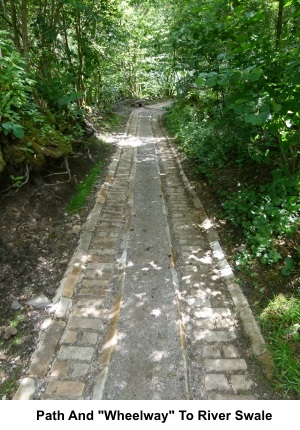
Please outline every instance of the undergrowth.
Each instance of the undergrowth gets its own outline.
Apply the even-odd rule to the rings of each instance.
[[[275,372],[274,385],[284,398],[300,398],[300,313],[299,264],[300,260],[299,227],[300,200],[299,196],[300,174],[299,170],[289,171],[280,161],[281,154],[275,151],[274,138],[268,131],[260,130],[253,124],[242,123],[223,112],[218,112],[213,100],[208,100],[206,93],[201,93],[195,104],[185,99],[177,101],[168,111],[165,118],[165,126],[175,138],[179,149],[194,168],[195,173],[204,177],[216,194],[224,212],[217,215],[242,233],[242,246],[233,245],[238,251],[235,255],[235,263],[239,273],[240,283],[252,299],[255,312],[274,360]],[[283,285],[290,285],[285,292]]]
[[[90,194],[92,190],[94,184],[101,173],[102,169],[104,165],[104,161],[100,161],[93,167],[87,177],[79,183],[75,194],[72,198],[70,202],[67,207],[67,211],[71,213],[75,213],[81,210],[85,206],[87,198]]]
[[[300,347],[300,294],[287,298],[282,294],[278,294],[269,304],[260,315],[259,320],[263,333],[273,357],[276,375],[275,376],[280,382],[278,389],[284,392],[287,397],[300,399]]]

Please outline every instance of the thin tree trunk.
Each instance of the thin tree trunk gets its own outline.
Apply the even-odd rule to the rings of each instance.
[[[28,35],[27,16],[27,0],[22,0],[22,28],[23,48],[23,54],[25,58],[26,64],[25,69],[28,73],[29,69],[29,42]]]
[[[11,10],[11,19],[14,37],[14,42],[17,49],[21,54],[21,47],[19,35],[19,31],[17,23],[17,13],[16,9],[15,0],[10,0]]]
[[[283,25],[283,14],[284,0],[279,0],[278,11],[277,21],[276,34],[276,47],[279,48],[281,40]]]
[[[78,57],[79,62],[78,66],[77,85],[77,90],[82,92],[82,96],[78,99],[77,99],[79,107],[80,107],[84,104],[85,100],[84,92],[85,88],[84,89],[83,74],[83,53],[82,38],[81,19],[80,12],[78,12],[76,22],[76,26],[75,24],[76,30],[77,41]]]

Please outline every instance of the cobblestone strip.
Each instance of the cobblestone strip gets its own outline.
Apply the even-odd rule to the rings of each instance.
[[[180,166],[180,171],[174,154],[167,141],[157,126],[156,132],[157,142],[157,153],[160,161],[161,175],[170,223],[173,227],[173,237],[174,249],[178,250],[175,254],[177,272],[181,273],[179,284],[184,313],[189,361],[190,393],[192,399],[256,399],[260,396],[249,395],[250,389],[254,392],[255,381],[247,363],[252,353],[258,358],[267,356],[265,345],[246,300],[234,282],[233,274],[220,246],[215,233],[209,224],[207,217],[195,192],[190,193],[191,187]],[[241,350],[239,339],[243,334],[239,325],[240,318],[246,332],[250,338],[252,349],[245,351]],[[247,320],[243,319],[243,314],[247,309]]]
[[[130,175],[134,154],[133,148],[122,147],[122,142],[110,164],[107,176],[96,197],[95,206],[88,218],[78,246],[68,266],[67,270],[54,299],[53,318],[46,321],[43,326],[43,332],[38,349],[34,355],[26,377],[21,383],[13,399],[88,399],[93,388],[95,375],[99,373],[98,358],[98,351],[102,349],[106,331],[111,317],[110,306],[115,299],[114,282],[115,273],[118,272],[118,240],[124,236],[124,229],[128,228],[127,215],[128,217],[127,203],[130,198],[129,191],[131,179]],[[127,132],[135,127],[136,118],[132,116],[128,123]]]

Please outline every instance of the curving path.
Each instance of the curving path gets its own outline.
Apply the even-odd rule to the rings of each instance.
[[[57,293],[52,317],[44,323],[40,342],[27,373],[14,398],[23,399],[271,399],[267,381],[271,371],[271,364],[264,343],[247,302],[236,283],[214,232],[199,200],[184,174],[160,122],[164,105],[159,104],[135,110],[130,117],[124,137],[120,142],[105,182],[100,189],[80,242]]]

